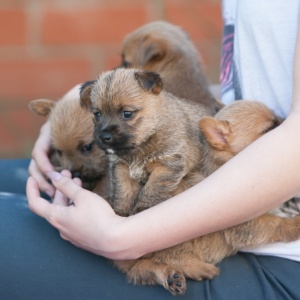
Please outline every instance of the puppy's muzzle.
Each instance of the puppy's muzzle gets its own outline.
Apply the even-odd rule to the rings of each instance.
[[[110,145],[112,143],[113,139],[112,134],[108,132],[102,132],[99,137],[102,143],[106,145]]]

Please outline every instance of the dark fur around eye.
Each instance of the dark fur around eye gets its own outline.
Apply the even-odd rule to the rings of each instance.
[[[87,154],[91,152],[93,147],[93,142],[89,144],[83,146],[81,150],[83,152],[81,153]]]
[[[99,111],[95,111],[97,112],[94,112],[95,121],[98,122],[99,122],[101,117],[101,113]]]
[[[61,157],[62,155],[62,151],[57,149],[55,149],[55,151],[58,155],[59,156]]]

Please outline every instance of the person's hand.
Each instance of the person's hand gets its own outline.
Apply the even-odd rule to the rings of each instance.
[[[39,136],[35,143],[34,147],[32,151],[32,158],[30,162],[28,171],[31,176],[38,182],[39,189],[44,192],[51,197],[53,197],[55,192],[55,188],[47,180],[46,173],[54,171],[54,168],[50,161],[48,156],[50,149],[51,138],[50,129],[50,125],[47,121],[41,128]]]
[[[87,250],[96,254],[105,256],[110,258],[114,256],[114,234],[110,234],[114,232],[114,227],[125,219],[116,215],[110,205],[102,198],[94,193],[83,189],[80,185],[80,181],[78,178],[70,179],[71,175],[69,171],[63,171],[61,174],[56,172],[51,172],[47,175],[52,181],[56,189],[52,204],[40,197],[39,187],[36,180],[32,177],[28,177],[27,188],[27,195],[29,207],[33,212],[44,218],[51,224],[59,230],[61,237],[69,241],[73,244],[83,249]]]
[[[34,145],[32,152],[32,158],[29,165],[29,173],[38,183],[40,190],[48,195],[52,198],[55,192],[55,188],[47,180],[47,173],[55,170],[49,159],[49,155],[51,142],[51,133],[50,124],[48,120],[41,128],[39,136]],[[78,100],[80,96],[79,96],[81,84],[77,84],[64,95],[61,99],[74,99],[74,102]]]

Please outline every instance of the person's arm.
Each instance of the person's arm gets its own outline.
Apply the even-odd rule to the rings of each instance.
[[[123,218],[116,216],[110,206],[100,197],[79,187],[68,178],[62,177],[58,179],[51,176],[54,185],[76,203],[74,207],[58,206],[49,203],[39,197],[38,187],[32,179],[28,180],[27,192],[30,208],[58,228],[62,236],[78,246],[103,256],[116,259],[135,258],[149,252],[171,246],[189,239],[237,224],[258,216],[297,194],[300,190],[300,138],[299,134],[300,126],[299,112],[294,111],[282,125],[255,142],[206,179],[188,190],[158,205],[131,217]]]
[[[115,259],[130,259],[139,257],[143,254],[174,245],[189,239],[231,226],[248,220],[268,211],[292,197],[300,192],[300,87],[299,83],[300,73],[300,31],[298,30],[294,70],[293,103],[291,111],[287,119],[277,128],[260,138],[210,176],[192,188],[158,205],[133,216],[126,218],[115,215],[111,207],[100,197],[83,189],[71,180],[56,173],[50,175],[54,184],[65,196],[65,204],[68,198],[74,201],[75,206],[70,206],[50,204],[39,196],[38,186],[34,178],[29,178],[27,186],[28,199],[31,210],[45,218],[58,229],[63,237],[77,246],[100,255]]]

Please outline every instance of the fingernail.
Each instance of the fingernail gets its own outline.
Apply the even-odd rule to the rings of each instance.
[[[60,173],[56,172],[48,172],[47,175],[51,181],[57,181],[63,177]]]

